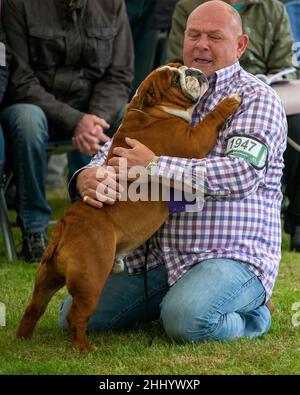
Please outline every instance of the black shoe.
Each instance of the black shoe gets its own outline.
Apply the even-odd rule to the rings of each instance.
[[[29,232],[23,233],[23,242],[22,246],[21,257],[24,261],[32,263],[40,261],[43,254],[46,248],[47,244],[47,235],[45,231],[40,232]]]
[[[295,231],[291,236],[291,251],[293,251],[300,252],[300,226],[296,226]]]

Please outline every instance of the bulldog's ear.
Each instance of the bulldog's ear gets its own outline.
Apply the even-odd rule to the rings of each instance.
[[[174,67],[178,68],[182,66],[182,64],[180,63],[169,63],[166,65],[170,67]]]
[[[160,98],[159,90],[157,88],[155,82],[154,82],[149,85],[151,86],[146,87],[139,92],[138,99],[138,108],[141,109],[147,106],[153,106],[157,103]]]

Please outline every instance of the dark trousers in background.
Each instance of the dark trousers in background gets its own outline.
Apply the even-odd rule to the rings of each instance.
[[[300,153],[289,145],[288,144],[284,156],[285,165],[283,182],[286,187],[285,194],[290,201],[285,213],[284,226],[285,233],[294,234],[296,226],[300,226]],[[300,145],[300,114],[296,114],[287,117],[288,125],[288,136]]]
[[[126,0],[127,11],[134,43],[135,61],[135,77],[131,93],[130,98],[135,94],[137,88],[147,75],[153,70],[154,66],[155,57],[158,38],[158,32],[150,27],[151,26],[155,10],[156,0]]]

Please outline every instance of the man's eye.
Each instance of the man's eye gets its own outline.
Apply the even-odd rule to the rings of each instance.
[[[199,35],[197,34],[190,34],[188,35],[189,39],[190,39],[194,40],[199,38]]]
[[[209,35],[209,38],[215,40],[221,40],[222,37],[215,35]]]
[[[198,39],[200,35],[200,33],[196,31],[186,31],[185,33],[188,38],[191,39]]]

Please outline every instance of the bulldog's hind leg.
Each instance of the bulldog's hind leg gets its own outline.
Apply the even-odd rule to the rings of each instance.
[[[87,350],[90,351],[94,348],[89,344],[86,333],[88,321],[90,317],[96,308],[101,293],[105,283],[111,271],[115,255],[114,253],[109,253],[109,251],[114,252],[115,249],[113,245],[109,247],[100,249],[105,252],[95,261],[95,256],[90,252],[83,257],[77,257],[78,261],[81,262],[80,266],[82,270],[77,269],[71,270],[67,273],[66,283],[68,290],[72,297],[72,303],[69,311],[67,315],[68,322],[71,333],[73,347],[79,351]],[[72,264],[69,266],[75,268]]]
[[[32,337],[34,330],[39,319],[45,311],[47,306],[49,302],[53,296],[59,289],[63,287],[65,283],[64,278],[55,271],[52,266],[48,265],[45,263],[41,263],[36,274],[35,285],[31,301],[27,308],[19,325],[17,332],[17,338],[23,338],[28,339]]]

